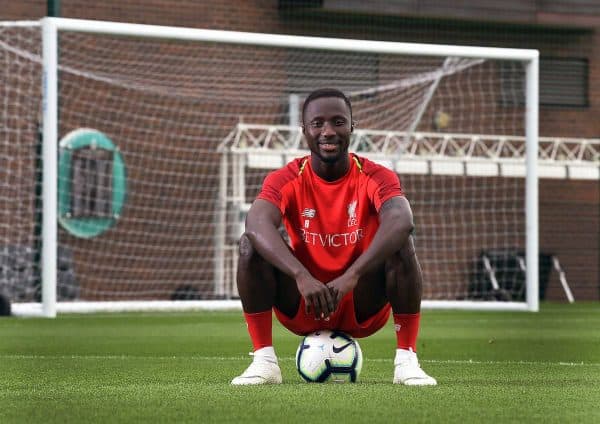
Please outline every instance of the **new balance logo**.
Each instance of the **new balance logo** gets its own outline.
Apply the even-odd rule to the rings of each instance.
[[[316,210],[314,209],[306,208],[302,211],[301,216],[309,218],[314,218],[316,214]]]
[[[307,229],[310,227],[310,219],[315,217],[316,213],[316,209],[306,208],[301,212],[301,216],[306,218],[308,218],[304,220],[304,228]]]
[[[339,353],[341,352],[353,344],[354,343],[350,342],[346,344],[339,347],[333,346],[332,349],[334,353]]]

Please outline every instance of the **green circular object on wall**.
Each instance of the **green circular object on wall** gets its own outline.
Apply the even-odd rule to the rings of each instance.
[[[70,132],[59,141],[58,184],[58,220],[62,227],[74,236],[82,238],[91,238],[101,234],[113,226],[121,215],[126,198],[126,172],[124,160],[118,148],[106,135],[94,129],[82,128]],[[102,193],[105,199],[95,199],[96,193]],[[81,185],[85,193],[74,194],[75,189],[81,191]],[[94,184],[89,184],[90,177]],[[101,205],[99,213],[97,205]],[[102,168],[105,172],[99,173]]]

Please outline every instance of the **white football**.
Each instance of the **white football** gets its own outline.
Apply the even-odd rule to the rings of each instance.
[[[302,340],[296,352],[296,366],[301,377],[308,382],[324,382],[328,381],[341,382],[356,382],[361,372],[363,361],[362,352],[358,343],[355,339],[348,335],[338,331],[322,330],[306,335]]]

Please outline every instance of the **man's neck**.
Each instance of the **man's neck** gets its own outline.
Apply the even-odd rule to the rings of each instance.
[[[328,163],[313,155],[311,157],[311,165],[314,172],[321,178],[326,181],[331,182],[335,181],[346,175],[350,167],[349,155],[347,153],[345,156],[334,162]]]

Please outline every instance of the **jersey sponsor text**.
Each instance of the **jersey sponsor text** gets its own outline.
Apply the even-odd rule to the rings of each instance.
[[[298,232],[303,242],[310,245],[319,245],[325,247],[338,247],[352,245],[357,243],[364,238],[364,232],[361,227],[350,232],[341,233],[325,234],[311,232],[301,228]]]

